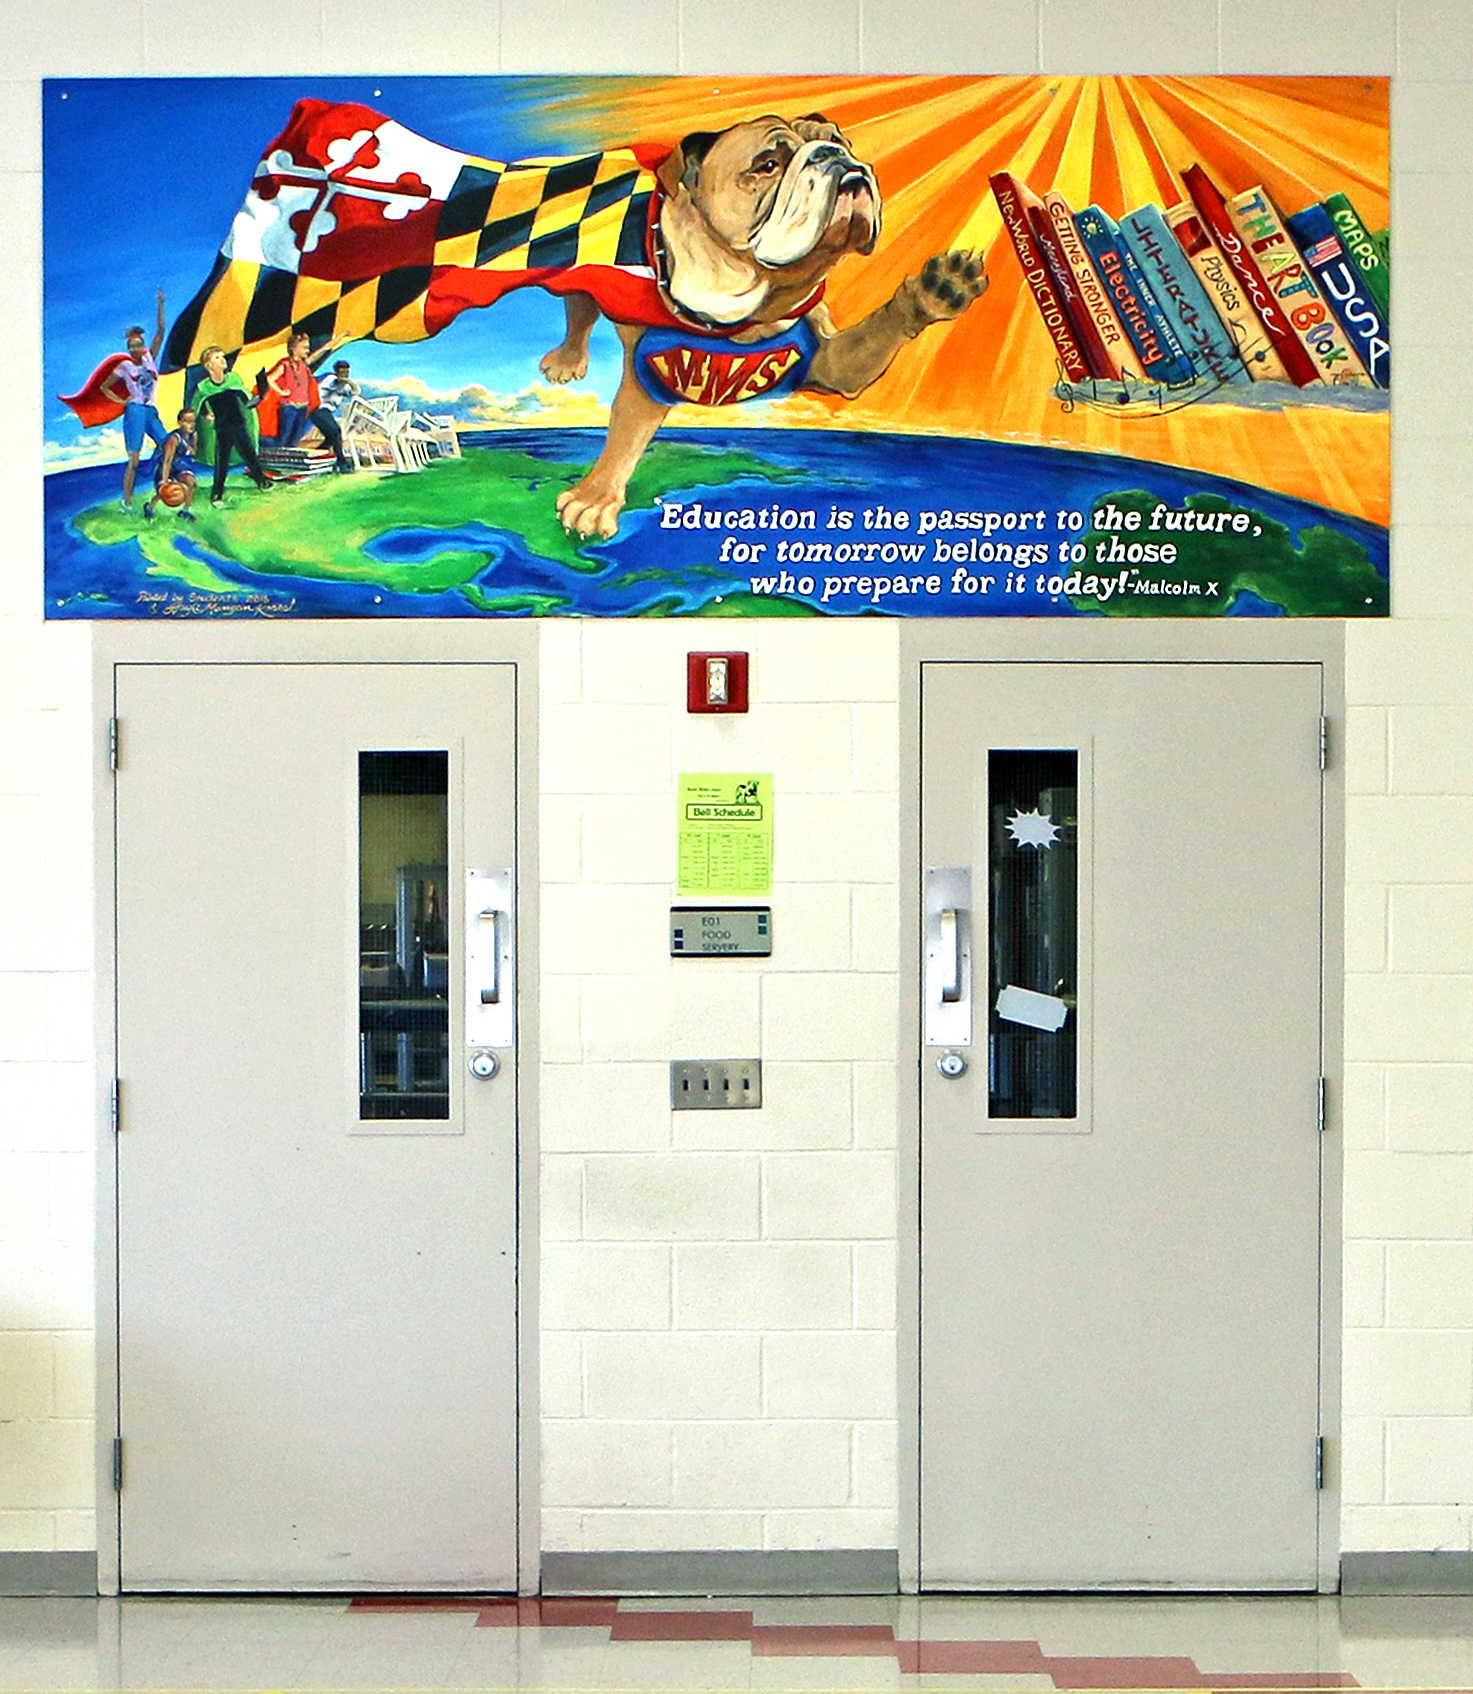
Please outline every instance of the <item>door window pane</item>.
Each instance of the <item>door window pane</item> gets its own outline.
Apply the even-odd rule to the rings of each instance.
[[[448,1018],[448,754],[443,751],[380,751],[359,753],[359,976],[360,1120],[444,1119],[449,1117]]]
[[[1074,1118],[1077,1112],[1078,846],[1078,752],[1057,750],[991,750],[989,754],[989,1117],[994,1118]]]

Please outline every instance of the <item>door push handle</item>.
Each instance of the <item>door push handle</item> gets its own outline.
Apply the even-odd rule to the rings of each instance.
[[[961,930],[958,911],[952,907],[940,912],[940,998],[943,1003],[955,1003],[960,1000],[962,983]]]
[[[924,948],[925,1003],[924,1008],[924,1044],[957,1049],[971,1045],[972,1038],[972,983],[971,872],[969,867],[952,868],[928,868],[925,873],[924,906],[925,923]]]
[[[500,926],[501,914],[495,907],[481,911],[478,920],[482,945],[476,951],[484,961],[489,974],[479,989],[479,1000],[482,1005],[497,1005],[500,999]]]
[[[466,1045],[474,1049],[510,1048],[515,1040],[515,932],[513,898],[514,878],[510,868],[466,871],[464,1011]]]

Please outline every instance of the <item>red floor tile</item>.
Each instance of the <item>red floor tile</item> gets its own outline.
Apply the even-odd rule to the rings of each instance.
[[[676,1612],[646,1612],[620,1611],[613,1622],[611,1641],[717,1641],[748,1640],[752,1633],[752,1613],[748,1611]]]
[[[1052,1676],[1056,1686],[1062,1689],[1166,1689],[1205,1688],[1210,1685],[1191,1659],[1184,1657],[1122,1657],[1086,1657],[1046,1658],[1039,1667]]]
[[[796,1626],[757,1626],[751,1632],[753,1656],[820,1656],[843,1657],[896,1655],[898,1648],[892,1627],[883,1625],[856,1625]]]
[[[1046,1666],[1040,1647],[1033,1641],[908,1641],[897,1644],[901,1671],[911,1674],[1037,1674],[1045,1672]]]
[[[522,1598],[506,1597],[482,1604],[476,1627],[521,1627],[606,1628],[612,1625],[618,1615],[618,1600],[595,1598]]]

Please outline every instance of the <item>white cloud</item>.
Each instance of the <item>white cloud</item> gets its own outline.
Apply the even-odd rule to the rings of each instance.
[[[405,376],[390,383],[366,382],[361,386],[366,399],[395,395],[410,409],[450,413],[462,427],[494,428],[515,425],[602,425],[608,418],[608,408],[594,393],[535,382],[514,393],[499,393],[477,383],[450,392],[432,390],[420,379]]]
[[[73,444],[63,444],[47,440],[44,445],[44,462],[47,469],[62,470],[84,465],[121,461],[126,458],[126,448],[121,430],[108,427],[91,430]]]

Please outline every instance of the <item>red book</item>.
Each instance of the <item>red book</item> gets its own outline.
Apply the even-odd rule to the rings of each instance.
[[[1193,165],[1181,174],[1194,204],[1239,282],[1247,298],[1260,317],[1293,382],[1301,387],[1316,383],[1322,379],[1229,215],[1224,197],[1199,164]]]
[[[1051,337],[1065,374],[1073,382],[1085,381],[1092,375],[1075,337],[1070,317],[1053,284],[1049,268],[1033,233],[1024,196],[1027,191],[1009,172],[999,172],[989,178],[1005,225],[1018,256],[1024,276]]]
[[[1025,185],[1019,185],[1026,207],[1030,227],[1046,264],[1057,295],[1067,314],[1074,339],[1093,377],[1109,381],[1115,376],[1114,370],[1100,334],[1084,301],[1067,259],[1059,244],[1045,206]]]

